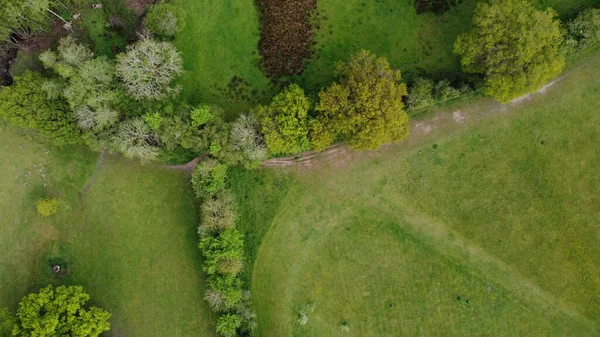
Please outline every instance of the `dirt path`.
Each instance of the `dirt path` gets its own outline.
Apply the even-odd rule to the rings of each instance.
[[[177,165],[166,165],[162,167],[164,168],[174,170],[178,170],[190,172],[191,173],[194,169],[200,160],[207,156],[206,154],[200,156],[195,158],[189,162],[185,164]]]
[[[101,150],[96,161],[96,162],[94,170],[92,174],[88,179],[86,183],[78,193],[78,197],[81,209],[82,207],[83,209],[83,199],[85,195],[88,191],[89,189],[92,185],[97,175],[98,170],[102,163],[104,159],[106,154],[106,150]]]
[[[447,111],[442,111],[430,118],[425,120],[412,120],[410,124],[411,134],[403,142],[410,141],[422,136],[427,135],[441,128],[445,125],[452,124],[456,127],[468,124],[476,119],[486,118],[501,112],[506,112],[529,100],[536,95],[545,94],[547,90],[566,76],[562,76],[550,82],[536,92],[517,98],[506,104],[503,104],[491,101],[487,102],[487,110],[485,114],[474,115],[465,109],[451,112]],[[262,163],[260,167],[275,167],[273,168],[294,166],[301,167],[310,167],[316,159],[329,161],[354,156],[357,152],[348,147],[346,143],[339,143],[326,148],[323,152],[308,151],[292,156],[281,158],[276,158],[270,159]],[[396,145],[393,143],[386,144],[381,148]]]

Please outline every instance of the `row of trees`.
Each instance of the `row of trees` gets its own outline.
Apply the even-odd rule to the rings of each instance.
[[[217,322],[217,332],[226,337],[233,337],[241,333],[248,334],[255,326],[255,316],[251,309],[249,291],[245,290],[242,280],[239,275],[244,265],[244,241],[243,234],[235,228],[238,218],[234,195],[226,188],[227,166],[212,158],[206,158],[197,164],[191,178],[194,191],[201,204],[200,208],[201,222],[198,228],[200,238],[199,247],[205,259],[203,269],[208,276],[208,289],[205,294],[205,299],[211,307],[219,316]]]

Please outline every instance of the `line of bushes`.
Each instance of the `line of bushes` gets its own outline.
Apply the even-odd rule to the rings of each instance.
[[[256,327],[255,315],[251,310],[250,292],[246,289],[240,275],[244,265],[244,235],[235,227],[238,216],[234,195],[226,186],[227,166],[212,158],[206,158],[198,163],[193,172],[191,180],[194,192],[200,203],[200,223],[198,230],[200,238],[199,247],[204,257],[203,271],[208,275],[208,288],[204,297],[213,311],[219,315],[217,322],[217,332],[226,337],[241,336],[247,335]]]

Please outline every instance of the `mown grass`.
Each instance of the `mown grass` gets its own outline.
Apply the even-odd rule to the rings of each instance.
[[[115,156],[107,156],[99,167],[90,188],[79,198],[79,193],[94,171],[97,155],[82,148],[53,148],[13,127],[2,126],[1,138],[0,187],[0,262],[0,307],[8,307],[13,311],[22,296],[47,284],[80,284],[89,292],[95,305],[102,306],[114,315],[111,319],[112,329],[107,336],[215,336],[214,317],[203,300],[204,285],[196,232],[198,220],[187,176],[182,173],[142,166]],[[57,215],[46,219],[39,218],[33,205],[40,196],[54,196],[62,200],[61,209]],[[60,279],[52,275],[50,261],[58,258],[69,263],[70,273],[66,278]]]
[[[570,70],[566,77],[542,95],[534,96],[530,101],[508,108],[485,102],[481,105],[458,107],[472,119],[467,126],[446,125],[428,135],[415,136],[400,145],[381,152],[356,157],[354,162],[331,164],[313,172],[304,172],[279,206],[270,229],[261,246],[252,279],[260,336],[597,336],[600,332],[600,250],[598,246],[600,207],[598,198],[600,154],[595,146],[600,140],[600,119],[596,107],[600,102],[600,81],[594,73],[600,63],[600,54],[588,55],[584,64]],[[307,324],[302,326],[297,322],[298,312],[310,303],[314,305]],[[486,117],[490,106],[506,112]],[[347,323],[350,331],[342,333],[342,323]]]
[[[376,1],[350,0],[320,0],[315,18],[318,26],[315,38],[317,43],[314,49],[313,58],[303,74],[296,79],[310,92],[317,92],[333,80],[332,71],[336,61],[347,60],[349,56],[363,49],[371,50],[378,55],[386,57],[393,67],[401,70],[405,79],[411,80],[417,76],[457,79],[461,78],[459,57],[453,54],[453,46],[458,35],[470,29],[476,0],[466,0],[440,16],[429,12],[417,16],[413,1],[380,0]],[[553,7],[563,17],[569,17],[582,8],[593,6],[597,2],[593,0],[537,0],[532,2],[539,8]]]
[[[236,167],[231,167],[228,172],[228,184],[236,197],[239,216],[237,224],[237,228],[244,234],[245,264],[243,275],[244,280],[249,284],[259,248],[277,212],[278,208],[288,192],[295,184],[293,177],[283,172],[260,170],[247,170]]]
[[[193,104],[203,103],[218,104],[234,113],[246,111],[252,106],[271,95],[268,81],[263,74],[259,64],[258,46],[259,34],[259,24],[257,12],[253,0],[227,0],[221,1],[199,0],[174,0],[173,3],[182,7],[187,14],[187,22],[185,30],[178,34],[174,42],[183,55],[185,72],[178,82],[183,86],[182,97]],[[237,78],[243,79],[244,83],[238,82]]]

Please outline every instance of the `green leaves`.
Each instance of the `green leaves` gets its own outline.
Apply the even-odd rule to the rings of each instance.
[[[537,10],[528,2],[521,0],[491,0],[487,2],[479,2],[473,19],[474,29],[470,32],[459,36],[455,44],[454,52],[462,56],[461,63],[465,72],[482,74],[486,76],[486,93],[500,101],[505,102],[538,89],[551,79],[559,75],[564,67],[564,59],[558,50],[563,40],[559,26],[559,21],[554,19],[556,14],[551,8],[543,12]]]
[[[310,103],[303,90],[297,84],[292,84],[274,97],[270,105],[257,107],[254,112],[260,119],[262,125],[262,129],[268,149],[271,153],[276,154],[298,153],[309,149],[310,145],[308,139],[308,112],[310,108]]]
[[[110,330],[109,313],[102,309],[93,307],[88,310],[82,308],[90,298],[81,286],[61,286],[54,289],[50,285],[36,293],[29,294],[21,300],[16,317],[16,322],[12,331],[13,335],[45,337],[63,336],[84,337],[95,337],[106,331]]]
[[[11,123],[18,126],[38,130],[38,132],[44,136],[50,137],[56,145],[76,144],[81,142],[81,134],[76,125],[74,117],[68,107],[63,101],[57,100],[48,100],[46,92],[43,89],[44,81],[42,77],[39,73],[26,72],[24,75],[15,78],[15,83],[11,86],[0,89],[0,115]]]
[[[323,125],[315,124],[315,130],[319,137],[319,149],[325,145],[324,139],[333,139],[332,134],[339,135],[348,142],[350,146],[356,149],[375,149],[383,144],[394,141],[399,141],[408,135],[408,116],[404,110],[402,99],[407,93],[406,85],[399,82],[401,77],[400,71],[390,69],[389,64],[385,58],[378,58],[370,52],[364,50],[350,58],[348,63],[339,62],[336,66],[336,74],[339,78],[339,83],[335,83],[320,93],[320,102],[317,108],[319,121]],[[330,133],[323,132],[325,127]]]

